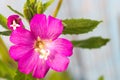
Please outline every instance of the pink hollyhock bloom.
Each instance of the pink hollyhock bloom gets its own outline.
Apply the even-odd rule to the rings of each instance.
[[[69,61],[68,57],[72,55],[73,46],[71,42],[67,40],[62,38],[58,38],[62,32],[63,30],[63,28],[62,21],[58,19],[54,18],[50,16],[49,16],[47,20],[46,17],[44,14],[36,14],[32,19],[30,22],[30,31],[27,30],[23,28],[14,30],[11,35],[10,37],[10,41],[15,44],[15,45],[10,48],[9,53],[10,51],[10,55],[14,60],[18,61],[18,69],[22,72],[26,74],[28,74],[32,72],[33,77],[40,78],[44,78],[46,74],[50,68],[54,70],[59,72],[64,71],[67,69],[69,62]]]
[[[23,27],[23,24],[19,16],[17,15],[12,15],[8,17],[7,22],[8,28],[12,30],[17,30],[15,29],[19,28]]]

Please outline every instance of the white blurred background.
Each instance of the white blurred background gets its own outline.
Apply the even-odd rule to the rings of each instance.
[[[87,33],[89,34],[76,35],[78,36],[73,35],[72,37],[68,35],[66,36],[70,39],[83,39],[88,38],[92,36],[101,36],[104,38],[110,38],[110,42],[105,46],[99,49],[90,50],[88,49],[84,49],[74,48],[74,54],[71,58],[71,62],[69,68],[71,75],[73,75],[74,80],[97,80],[98,77],[102,75],[105,77],[105,80],[120,80],[120,38],[120,15],[120,0],[63,0],[63,4],[58,15],[58,18],[62,19],[71,18],[86,18],[91,19],[100,20],[104,21],[92,32]],[[14,13],[8,9],[7,6],[7,5],[11,5],[13,8],[22,12],[23,4],[26,0],[0,0],[0,13],[4,14],[7,17],[12,14]],[[46,12],[47,15],[50,15],[55,8],[56,4],[57,4],[58,0],[55,0],[55,1],[51,7]],[[2,37],[9,49],[9,47],[11,44],[9,41],[9,37],[2,36]],[[3,30],[2,26],[1,28],[0,26],[0,31]],[[45,1],[47,0],[42,0]],[[66,37],[65,35],[64,37]]]

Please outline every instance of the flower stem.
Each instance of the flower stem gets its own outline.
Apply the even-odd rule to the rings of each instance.
[[[60,9],[61,5],[63,1],[64,0],[59,0],[59,1],[55,10],[54,11],[52,16],[55,17],[56,17]]]

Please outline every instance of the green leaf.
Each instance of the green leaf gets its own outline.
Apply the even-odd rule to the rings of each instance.
[[[97,79],[100,80],[104,80],[104,78],[105,77],[101,76]]]
[[[23,17],[24,17],[23,14],[12,8],[11,6],[7,5],[8,8],[15,13]]]
[[[63,22],[65,25],[64,24],[64,29],[63,34],[80,34],[87,33],[91,31],[97,27],[97,26],[101,21],[92,20],[88,19],[65,19],[67,20],[63,20]]]
[[[2,31],[4,32],[0,32],[0,35],[9,36],[11,33],[11,31]]]
[[[55,0],[50,0],[45,3],[43,5],[44,9],[43,7],[43,13],[54,1]]]
[[[22,73],[17,70],[16,73],[16,77],[15,75],[14,80],[35,80],[37,79],[33,78],[31,74],[27,75]]]
[[[6,17],[4,17],[1,13],[0,16],[0,25],[3,25],[1,26],[7,29],[8,29],[7,25],[7,21]]]
[[[73,41],[72,42],[75,47],[88,48],[88,49],[99,48],[105,45],[106,45],[109,40],[110,39],[106,39],[99,37],[92,37],[90,38],[85,40]]]

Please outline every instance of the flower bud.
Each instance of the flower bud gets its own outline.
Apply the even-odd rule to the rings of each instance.
[[[37,13],[39,14],[43,13],[43,6],[41,1],[40,0],[37,4]]]
[[[35,5],[37,0],[29,0],[29,3],[30,7],[34,9]]]
[[[24,16],[29,22],[33,16],[31,11],[28,5],[27,4],[26,2],[23,9]]]
[[[30,4],[35,4],[37,0],[29,0]]]

